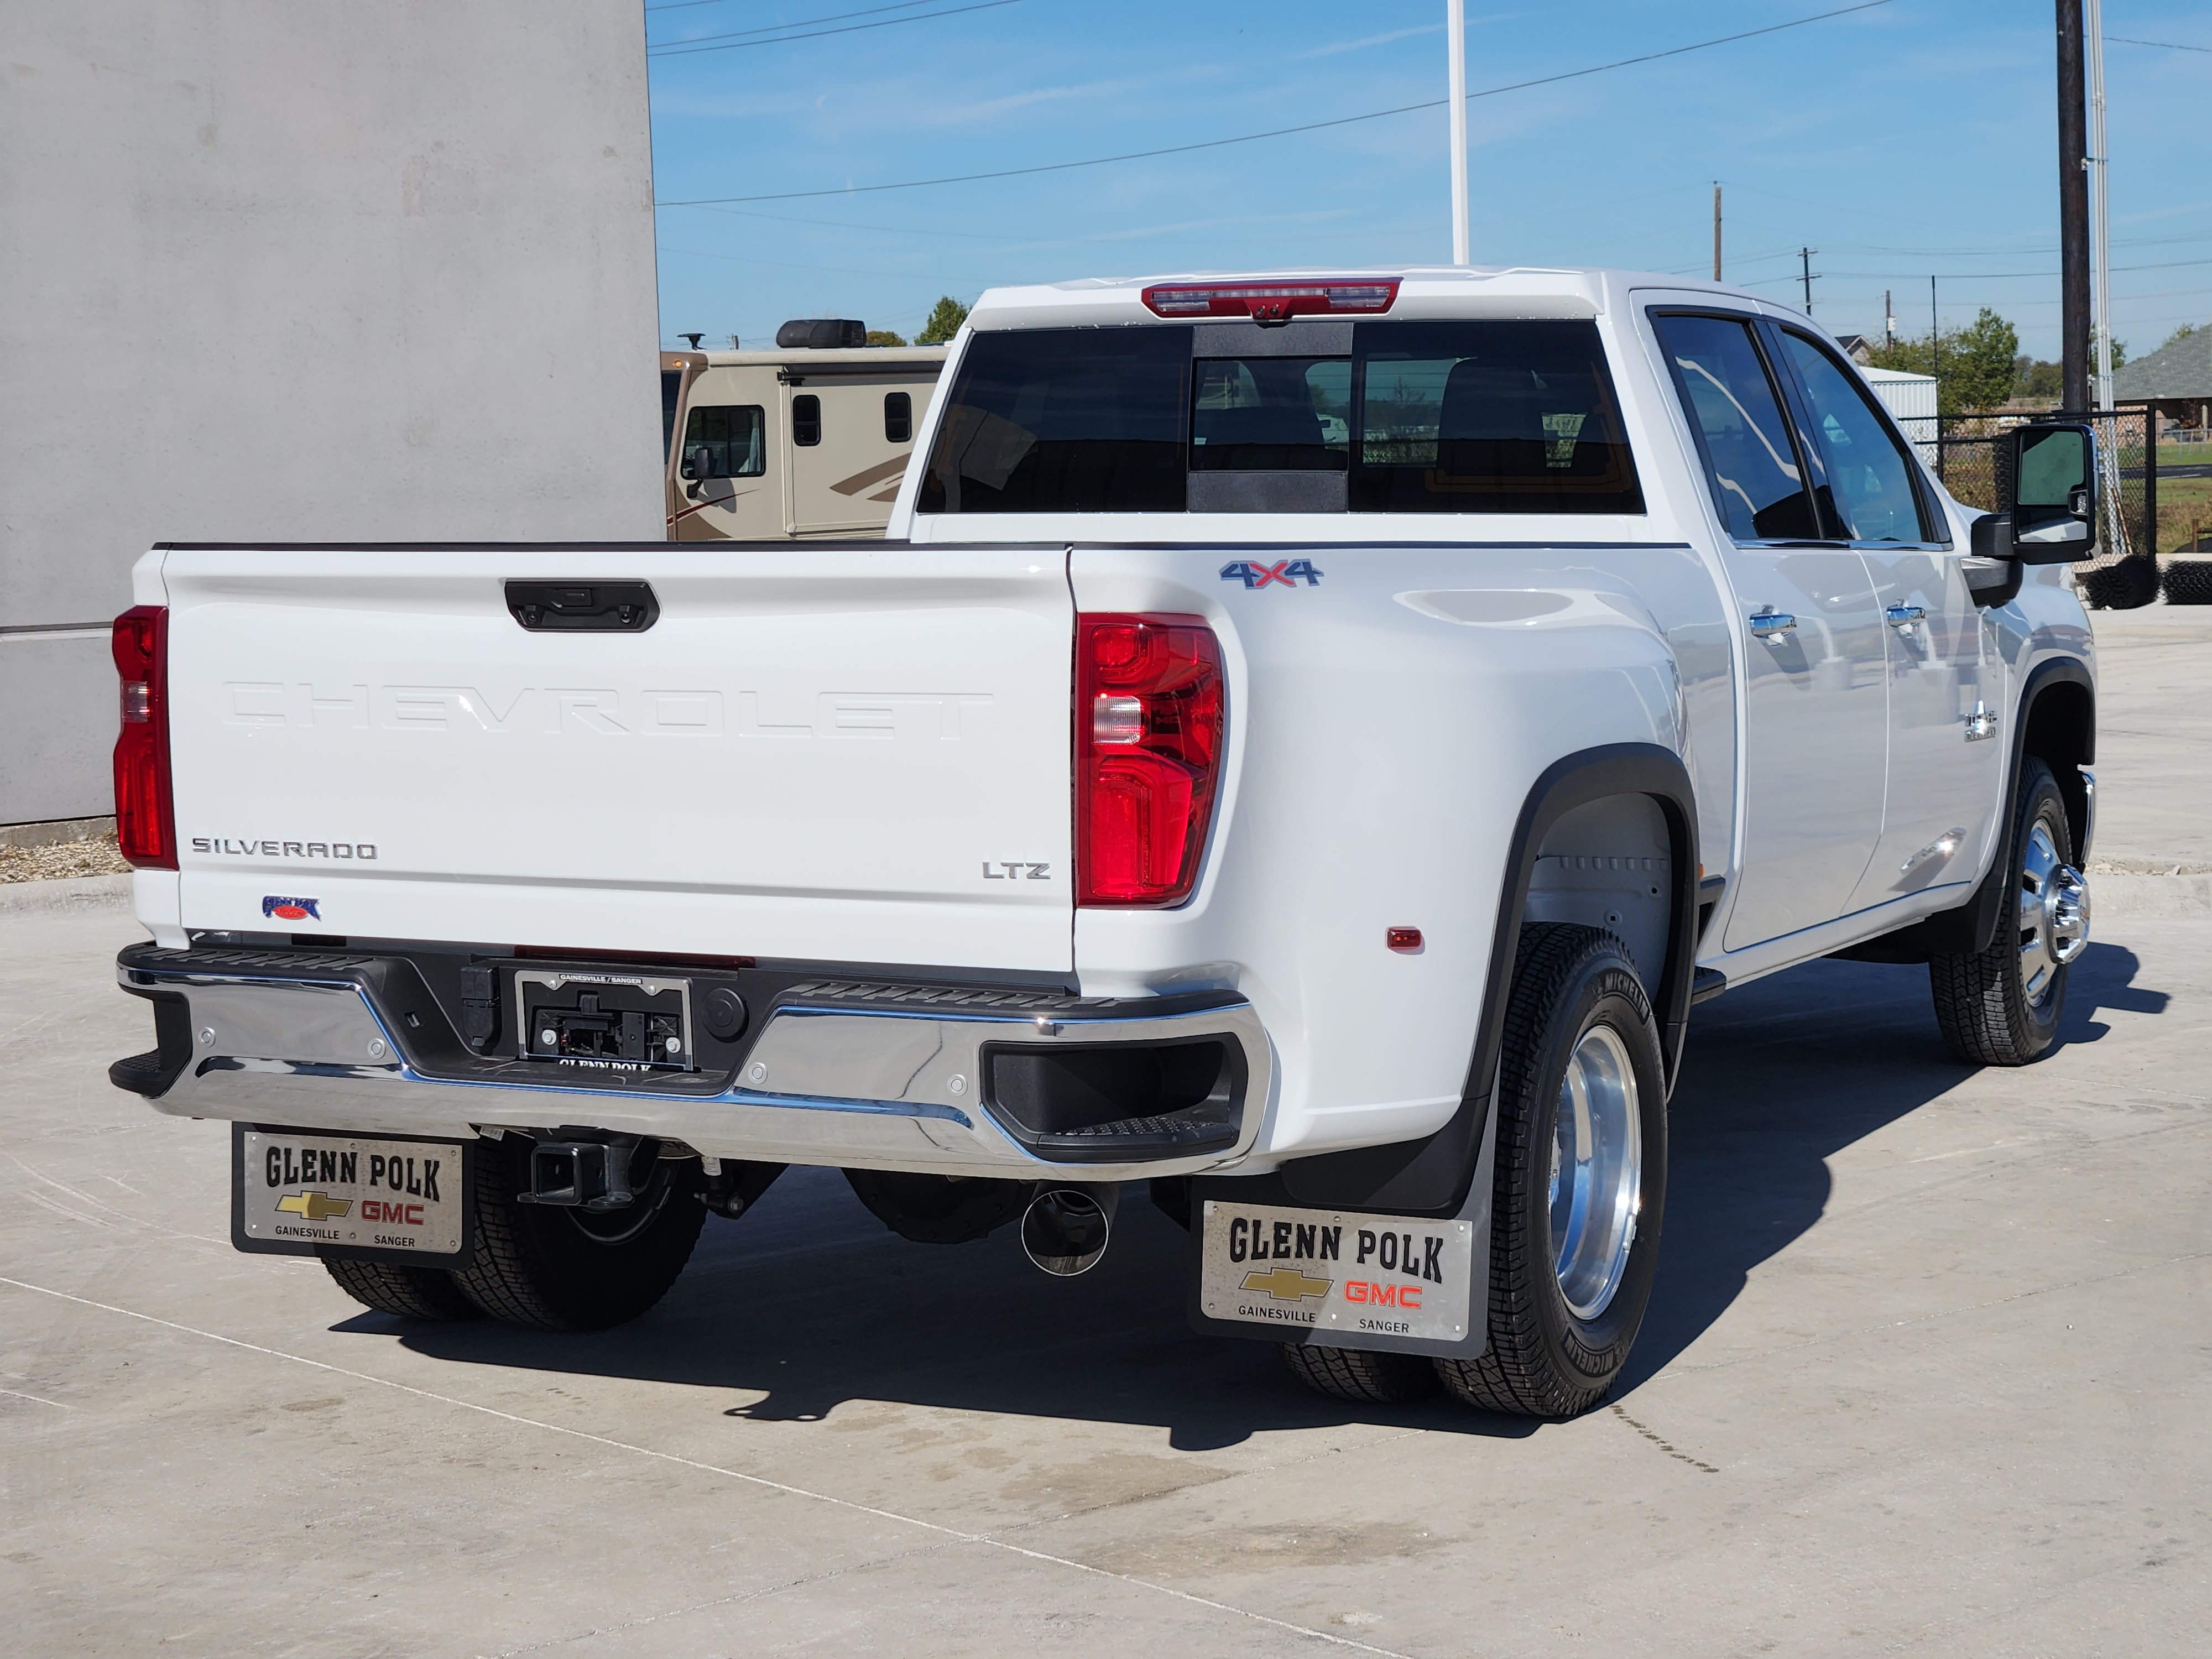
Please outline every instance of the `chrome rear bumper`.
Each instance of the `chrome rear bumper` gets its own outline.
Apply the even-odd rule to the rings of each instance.
[[[369,958],[336,957],[325,970],[308,954],[229,949],[168,951],[137,945],[118,959],[118,983],[165,1004],[163,1049],[118,1065],[114,1075],[163,1113],[302,1127],[459,1137],[509,1129],[590,1128],[679,1140],[707,1157],[990,1177],[1130,1179],[1223,1169],[1249,1153],[1272,1095],[1272,1048],[1251,1004],[1231,993],[1116,1000],[828,981],[793,988],[767,1010],[734,1074],[655,1073],[632,1084],[550,1073],[545,1061],[471,1058],[461,1066],[428,1061],[378,1007],[374,977],[349,970]],[[1072,1152],[1066,1137],[1040,1153],[983,1102],[993,1056],[1072,1047],[1189,1042],[1199,1038],[1235,1046],[1234,1143],[1218,1133],[1185,1152],[1156,1140],[1118,1162],[1110,1133]]]

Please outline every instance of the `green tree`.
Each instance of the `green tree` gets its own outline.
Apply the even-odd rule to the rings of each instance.
[[[950,342],[968,317],[969,307],[949,295],[940,297],[915,341],[919,344],[937,344]]]
[[[2199,325],[2185,324],[2175,330],[2161,345],[2160,349],[2174,345],[2192,337],[2199,331]]]
[[[2057,400],[2063,393],[2063,367],[2057,362],[2037,359],[2023,353],[2015,361],[2014,391],[2017,395],[2030,399]]]
[[[867,330],[865,338],[865,344],[869,347],[902,347],[908,344],[907,340],[896,332],[886,330]]]
[[[2014,325],[1984,307],[1971,325],[1941,334],[1934,343],[1924,337],[1904,338],[1870,352],[1871,366],[1935,376],[1938,383],[1938,409],[1947,414],[1996,408],[2010,398],[2018,372],[2019,343]]]

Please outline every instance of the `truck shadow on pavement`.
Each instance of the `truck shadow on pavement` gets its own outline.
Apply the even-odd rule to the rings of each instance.
[[[659,1308],[632,1325],[599,1334],[545,1334],[483,1323],[424,1325],[364,1313],[338,1329],[398,1334],[407,1347],[449,1361],[672,1383],[728,1392],[712,1409],[752,1422],[818,1422],[848,1404],[886,1402],[1044,1419],[1161,1425],[1176,1451],[1222,1449],[1267,1431],[1390,1422],[1433,1431],[1519,1438],[1537,1425],[1437,1401],[1406,1407],[1352,1405],[1314,1396],[1287,1375],[1271,1343],[1202,1338],[1188,1329],[1183,1308],[1187,1235],[1135,1191],[1121,1206],[1106,1257],[1082,1279],[1050,1279],[1025,1261],[1011,1226],[967,1245],[924,1246],[897,1239],[861,1206],[838,1171],[793,1169],[738,1223],[710,1217],[686,1273]]]
[[[1078,1280],[1051,1280],[1026,1263],[1011,1230],[954,1247],[911,1245],[885,1231],[833,1170],[793,1169],[741,1222],[710,1218],[687,1272],[659,1309],[616,1332],[556,1336],[480,1323],[427,1326],[364,1313],[339,1329],[398,1335],[409,1348],[448,1361],[726,1390],[712,1409],[750,1422],[818,1422],[852,1402],[890,1402],[1042,1418],[1162,1425],[1178,1451],[1218,1449],[1270,1431],[1375,1422],[1511,1439],[1536,1432],[1535,1422],[1473,1412],[1445,1400],[1407,1407],[1349,1405],[1310,1395],[1285,1372],[1269,1343],[1198,1337],[1184,1323],[1186,1234],[1133,1191],[1100,1266]],[[1829,1156],[1939,1097],[1972,1074],[1944,1050],[1919,969],[1822,961],[1742,988],[1698,1012],[1672,1111],[1670,1192],[1657,1291],[1618,1400],[1665,1368],[1724,1313],[1757,1268],[1814,1225],[1830,1198]],[[2106,1034],[2101,1011],[2162,1012],[2166,996],[2134,985],[2138,960],[2124,948],[2093,944],[2073,972],[2062,1040],[2093,1042]]]
[[[1821,960],[1732,991],[1694,1014],[1681,1074],[1670,1105],[1668,1198],[1657,1286],[1630,1364],[1613,1397],[1623,1400],[1674,1360],[1717,1321],[1743,1290],[1751,1272],[1806,1233],[1823,1214],[1832,1188],[1827,1162],[1833,1153],[1921,1108],[1976,1073],[1948,1054],[1933,1013],[1925,969]],[[2107,1010],[2161,1014],[2169,997],[2133,983],[2142,964],[2125,947],[2093,942],[2071,969],[2059,1046],[2099,1042],[2112,1029],[2096,1017]],[[1869,1322],[1881,1316],[1882,1285],[1868,1280]]]

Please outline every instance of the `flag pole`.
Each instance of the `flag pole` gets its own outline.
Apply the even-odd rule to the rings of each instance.
[[[1453,250],[1453,264],[1464,266],[1471,263],[1468,165],[1467,104],[1463,0],[1447,0]]]

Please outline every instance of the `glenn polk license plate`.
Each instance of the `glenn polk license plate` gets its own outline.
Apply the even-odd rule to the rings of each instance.
[[[390,1253],[413,1258],[456,1258],[464,1251],[466,1205],[465,1149],[461,1144],[246,1128],[239,1132],[235,1240],[241,1248],[307,1252],[322,1245]]]
[[[1202,1218],[1201,1310],[1211,1319],[1455,1342],[1467,1337],[1473,1260],[1473,1224],[1464,1221],[1428,1221],[1402,1217],[1249,1206],[1208,1200]]]

